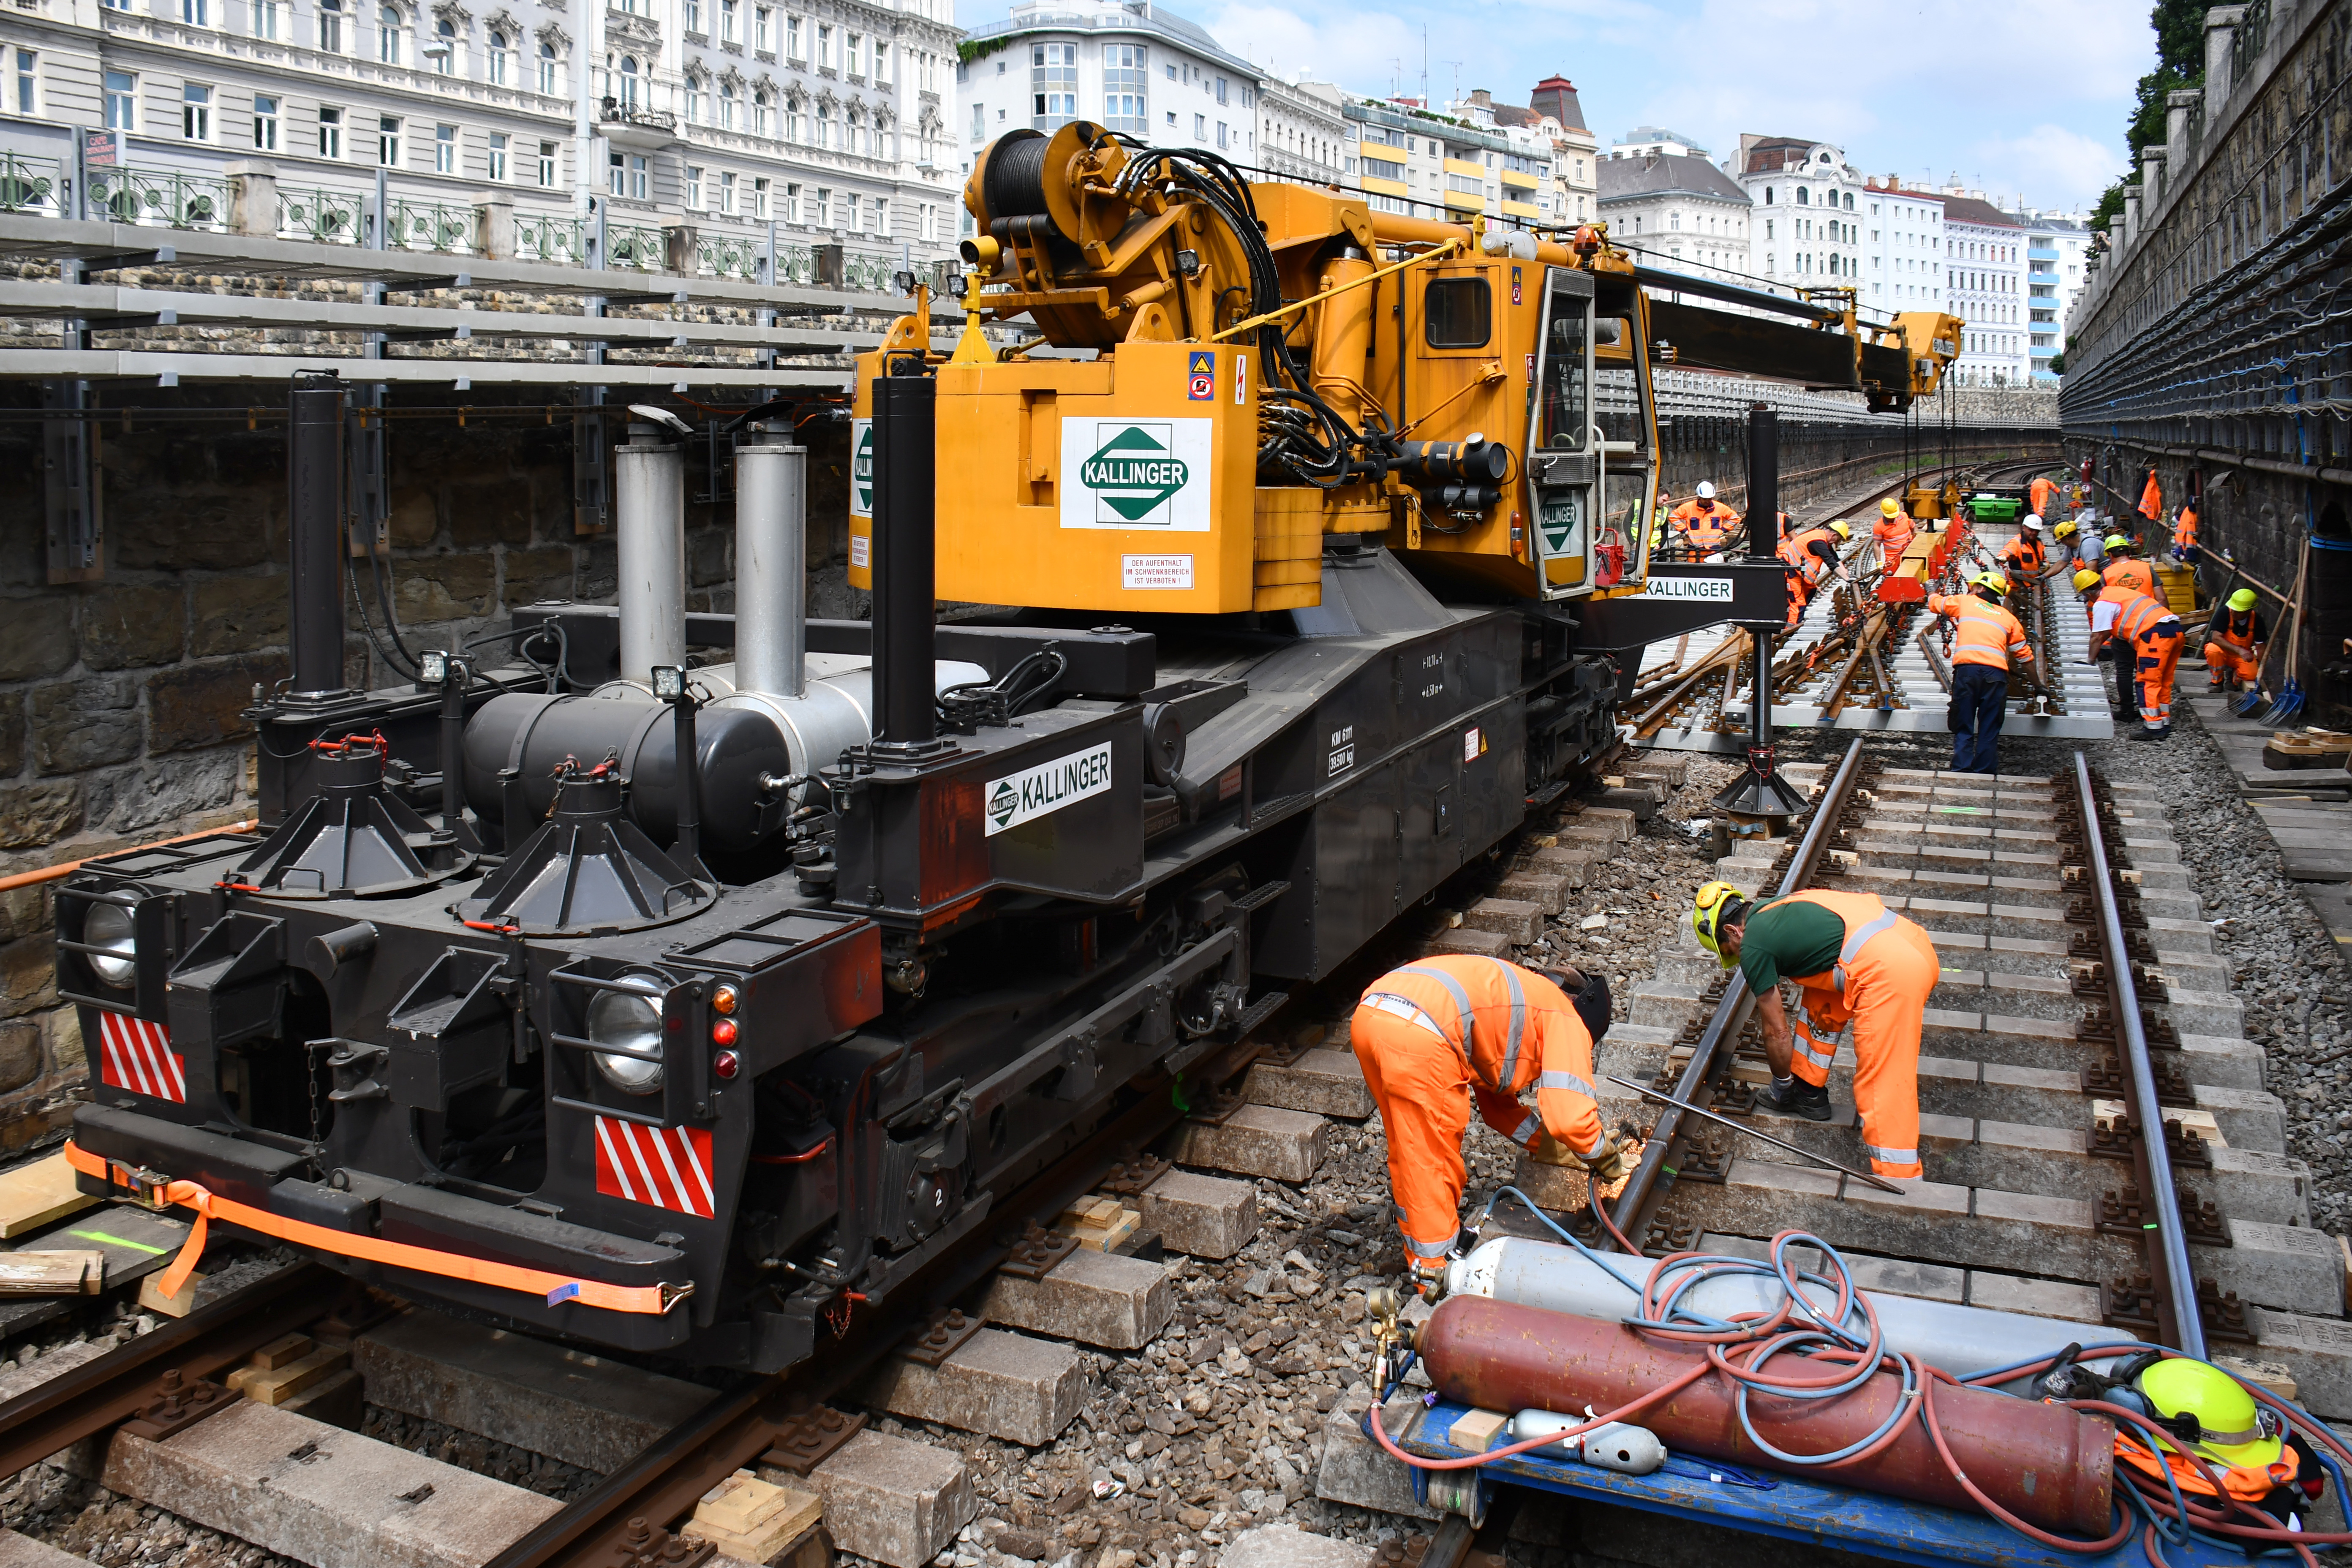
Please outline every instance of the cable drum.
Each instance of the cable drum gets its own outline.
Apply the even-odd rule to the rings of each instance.
[[[1042,215],[1048,211],[1045,184],[1045,156],[1051,139],[1034,129],[1008,132],[988,150],[982,183],[982,200],[989,219]]]

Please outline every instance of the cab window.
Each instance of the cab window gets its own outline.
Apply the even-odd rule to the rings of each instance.
[[[1428,347],[1443,349],[1473,349],[1486,346],[1491,338],[1491,299],[1488,282],[1483,276],[1434,279],[1428,284],[1424,298],[1425,334]]]

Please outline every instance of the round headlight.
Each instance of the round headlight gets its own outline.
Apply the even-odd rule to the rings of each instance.
[[[586,1035],[593,1043],[647,1053],[642,1057],[595,1052],[590,1057],[599,1073],[612,1085],[630,1094],[649,1095],[661,1090],[665,1072],[657,1054],[664,1044],[660,1000],[667,980],[651,974],[630,974],[622,979],[632,990],[601,990],[587,1009]]]
[[[136,952],[133,911],[119,904],[100,902],[89,904],[84,920],[82,940],[89,944],[105,949],[107,952],[85,954],[98,978],[112,987],[129,987],[136,974]]]

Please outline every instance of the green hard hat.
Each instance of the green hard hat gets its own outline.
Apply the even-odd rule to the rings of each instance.
[[[2256,595],[2253,590],[2247,588],[2241,588],[2231,595],[2227,602],[2230,609],[2241,613],[2253,609],[2256,603]]]
[[[2120,534],[2109,534],[2103,542],[2103,549],[2110,552],[2132,548],[2131,539]]]

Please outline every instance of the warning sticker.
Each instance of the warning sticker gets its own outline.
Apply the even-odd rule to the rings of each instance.
[[[853,533],[850,538],[850,563],[854,568],[866,569],[870,566],[870,539],[867,535]]]
[[[1477,727],[1472,727],[1465,731],[1464,736],[1465,749],[1464,759],[1465,763],[1474,762],[1486,748],[1481,730]]]
[[[1188,400],[1199,402],[1213,401],[1215,394],[1215,356],[1213,351],[1193,351],[1189,355],[1188,382]]]
[[[1187,554],[1163,555],[1122,555],[1122,587],[1132,590],[1189,590],[1194,587],[1193,556]]]

